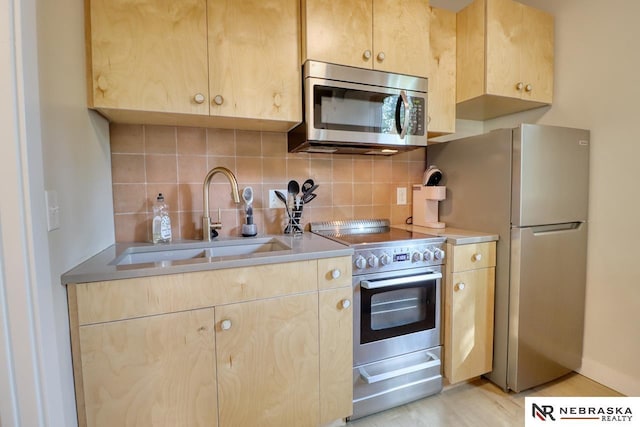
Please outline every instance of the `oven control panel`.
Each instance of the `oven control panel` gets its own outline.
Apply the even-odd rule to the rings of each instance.
[[[353,256],[354,274],[396,270],[410,268],[444,264],[445,256],[444,246],[441,242],[434,244],[416,244],[388,247],[364,248],[357,248]]]

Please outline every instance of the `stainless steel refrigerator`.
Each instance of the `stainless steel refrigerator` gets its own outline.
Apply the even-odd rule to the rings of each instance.
[[[440,185],[447,186],[446,199],[439,204],[440,221],[451,227],[499,233],[497,245],[493,370],[485,376],[505,390],[521,391],[552,380],[580,367],[582,354],[586,271],[589,158],[589,131],[560,127],[525,124],[513,129],[502,129],[427,147],[427,163],[438,167],[444,173]]]

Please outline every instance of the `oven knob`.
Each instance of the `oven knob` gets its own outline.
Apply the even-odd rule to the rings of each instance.
[[[445,253],[442,249],[436,248],[434,251],[434,259],[437,260],[443,260],[445,257]]]
[[[385,253],[384,252],[380,258],[380,261],[383,266],[389,265],[391,262],[391,257],[387,254]]]
[[[367,260],[370,267],[374,268],[378,267],[378,257],[377,257],[374,255],[370,255]]]
[[[422,254],[418,252],[414,252],[412,255],[412,261],[414,262],[418,262],[422,260]]]
[[[433,260],[433,257],[434,255],[432,251],[427,249],[423,254],[423,259],[428,262]]]
[[[362,269],[366,268],[366,262],[365,258],[360,255],[358,255],[355,260],[354,263],[357,269]]]

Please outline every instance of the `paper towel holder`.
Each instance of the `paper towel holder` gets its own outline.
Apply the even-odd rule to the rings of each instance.
[[[446,186],[427,186],[415,184],[413,186],[413,225],[421,226],[431,228],[445,228],[445,222],[438,222],[438,202],[446,199]]]

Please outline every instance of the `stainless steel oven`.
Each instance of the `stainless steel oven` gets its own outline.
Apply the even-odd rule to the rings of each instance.
[[[440,341],[440,330],[441,266],[402,271],[396,275],[381,273],[354,276],[354,304],[358,313],[354,321],[354,361],[356,365],[439,345]]]
[[[354,392],[353,419],[403,404],[442,391],[441,342],[441,287],[444,238],[390,228],[387,220],[311,223],[312,231],[354,247],[353,265],[354,363],[353,376]]]

